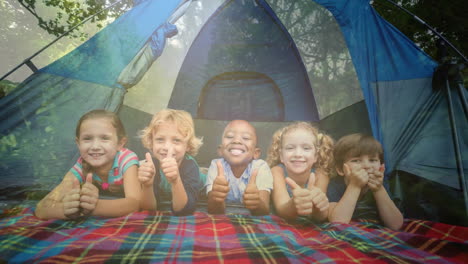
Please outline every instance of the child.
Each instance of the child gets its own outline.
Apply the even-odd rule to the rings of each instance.
[[[329,221],[349,223],[352,218],[365,218],[378,220],[380,218],[384,225],[397,231],[402,225],[404,218],[389,196],[386,189],[383,184],[384,173],[383,154],[383,150],[381,144],[371,136],[367,136],[360,134],[351,134],[340,139],[335,146],[334,153],[336,170],[339,176],[331,179],[328,191],[328,195],[330,200]]]
[[[332,138],[319,132],[315,127],[305,122],[296,122],[275,132],[272,139],[272,144],[270,147],[267,160],[272,172],[274,181],[273,196],[273,203],[277,214],[282,217],[289,220],[295,219],[299,216],[308,216],[314,219],[322,221],[327,218],[329,204],[325,193],[329,181],[328,174],[332,166],[332,158],[333,142]]]
[[[265,161],[258,159],[260,155],[260,149],[256,147],[257,143],[256,130],[251,124],[244,120],[234,120],[227,125],[223,133],[221,143],[218,149],[218,154],[222,157],[212,161],[208,171],[206,184],[208,197],[208,212],[214,214],[221,214],[225,212],[226,202],[236,204],[240,204],[247,208],[252,215],[265,215],[269,213],[269,207],[270,193],[273,186],[271,171]]]
[[[81,216],[92,215],[110,217],[116,217],[126,215],[139,209],[140,187],[137,176],[138,159],[135,153],[123,147],[127,140],[123,124],[115,113],[104,110],[93,110],[82,116],[76,128],[76,142],[81,156],[76,163],[65,176],[61,183],[38,203],[35,213],[37,217],[44,219],[58,218],[63,219],[72,219]],[[99,194],[107,192],[111,194],[124,193],[124,198],[111,200],[99,199]]]
[[[178,216],[191,214],[195,211],[198,198],[199,190],[203,187],[203,183],[200,179],[199,167],[193,157],[197,154],[198,150],[202,143],[201,139],[195,137],[194,124],[191,116],[187,111],[168,109],[164,109],[154,115],[151,122],[142,132],[142,142],[145,147],[150,150],[153,156],[157,160],[153,161],[150,153],[146,153],[146,162],[142,163],[138,171],[138,177],[142,186],[141,208],[145,210],[156,210],[161,207],[161,201],[172,201],[171,208],[174,214]]]

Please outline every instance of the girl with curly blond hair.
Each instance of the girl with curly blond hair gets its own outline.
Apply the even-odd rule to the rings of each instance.
[[[320,132],[310,124],[305,122],[295,122],[275,132],[272,138],[272,143],[268,152],[267,161],[271,168],[274,181],[274,186],[272,194],[274,207],[277,214],[283,218],[291,220],[301,216],[305,216],[322,221],[327,218],[329,204],[326,195],[326,190],[329,180],[329,176],[333,167],[333,139],[329,136]]]

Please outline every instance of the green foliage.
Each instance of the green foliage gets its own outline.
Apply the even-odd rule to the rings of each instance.
[[[110,19],[118,17],[131,6],[132,0],[128,0],[114,1],[115,5],[108,9],[105,9],[112,4],[107,1],[101,0],[85,0],[80,2],[73,0],[18,0],[28,11],[36,17],[38,21],[38,25],[52,35],[59,36],[76,26],[89,17],[96,15],[91,20],[91,22],[95,22],[99,28],[103,27],[105,22]],[[40,2],[52,10],[56,10],[55,14],[48,18],[41,16],[37,1]],[[70,35],[70,37],[81,38],[83,39],[88,37],[87,33],[75,30]]]
[[[464,54],[468,52],[468,41],[467,15],[466,17],[467,5],[466,0],[453,0],[449,1],[427,0],[401,0],[401,6],[417,16],[440,33]],[[402,10],[384,0],[377,0],[372,3],[375,9],[386,19],[411,39],[427,53],[434,58],[438,57],[436,44],[437,36],[430,32],[427,27],[420,23]]]
[[[10,81],[8,80],[3,80],[1,81],[0,82],[0,98],[4,97],[5,96],[11,92],[19,84]]]
[[[466,14],[468,10],[467,0],[463,0],[401,0],[401,6],[418,17],[438,32],[460,51],[466,58],[468,53],[468,19]],[[438,37],[433,33],[424,25],[402,10],[385,0],[375,0],[373,3],[374,8],[388,21],[414,42],[431,57],[440,62],[437,45]],[[462,62],[461,59],[451,48],[447,48],[449,59]],[[468,87],[468,66],[462,71],[465,87]]]

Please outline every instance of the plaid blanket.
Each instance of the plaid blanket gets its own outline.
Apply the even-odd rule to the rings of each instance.
[[[137,212],[124,217],[109,219],[93,217],[80,221],[40,220],[34,216],[32,208],[24,208],[0,219],[0,262],[23,263],[156,263],[160,262],[181,263],[202,262],[206,264],[213,263],[347,263],[351,262],[366,263],[468,263],[468,228],[412,219],[407,219],[401,231],[397,232],[368,221],[358,221],[347,224],[334,223],[316,224],[304,219],[291,224],[276,216],[257,217],[239,214],[225,215],[211,215],[201,212],[185,217],[176,217],[167,212]]]

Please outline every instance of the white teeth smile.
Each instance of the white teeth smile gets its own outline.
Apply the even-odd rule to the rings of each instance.
[[[304,163],[304,161],[290,161],[294,164],[300,164]]]
[[[103,155],[104,154],[94,153],[92,154],[88,154],[92,157],[99,157]]]
[[[241,154],[245,152],[244,150],[236,149],[231,149],[228,151],[232,154],[236,156]]]

